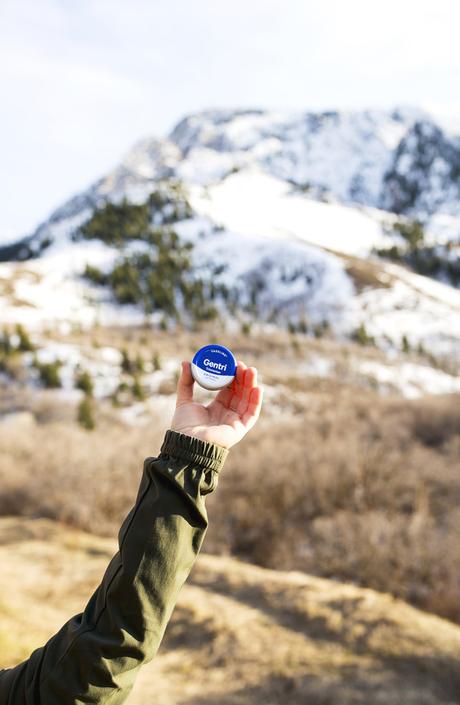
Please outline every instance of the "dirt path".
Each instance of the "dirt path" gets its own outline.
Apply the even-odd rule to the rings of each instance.
[[[128,705],[260,705],[359,705],[452,705],[460,702],[460,629],[444,620],[424,614],[390,596],[301,574],[265,570],[230,559],[202,555],[184,589],[157,659],[142,668]],[[83,606],[98,582],[115,547],[114,541],[91,536],[48,521],[0,518],[0,665],[8,666],[27,656],[31,649],[40,644]]]

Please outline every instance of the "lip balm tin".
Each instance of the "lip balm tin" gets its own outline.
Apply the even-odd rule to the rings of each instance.
[[[216,344],[211,344],[203,347],[196,352],[191,363],[191,368],[192,376],[199,385],[205,389],[213,391],[221,389],[229,385],[235,377],[237,364],[234,356],[230,350],[223,346]]]

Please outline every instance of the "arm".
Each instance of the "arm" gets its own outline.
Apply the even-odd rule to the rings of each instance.
[[[139,666],[152,658],[158,647],[181,586],[188,574],[201,545],[207,525],[204,496],[216,486],[218,472],[228,451],[198,439],[168,430],[158,458],[147,458],[136,502],[119,531],[119,550],[110,563],[100,585],[89,601],[83,613],[74,617],[42,648],[34,652],[28,661],[2,676],[0,692],[11,691],[0,697],[0,703],[32,705],[68,705],[76,703],[104,703],[110,700],[111,705],[124,702],[133,684]]]
[[[119,705],[126,700],[141,665],[152,659],[158,648],[181,586],[187,577],[202,543],[207,526],[205,496],[216,487],[218,474],[233,443],[230,429],[234,421],[238,434],[253,425],[260,409],[261,393],[252,391],[256,385],[254,374],[243,366],[231,392],[220,393],[207,408],[194,403],[189,363],[184,363],[179,383],[176,412],[158,457],[146,459],[135,505],[126,518],[119,532],[119,550],[110,563],[101,583],[89,601],[83,613],[74,617],[43,647],[36,650],[29,659],[15,668],[0,673],[0,705],[79,705],[83,703]],[[216,421],[216,413],[226,417],[230,424]],[[232,410],[240,404],[244,414]],[[250,416],[243,417],[256,401]],[[222,445],[212,442],[214,438],[225,441]]]

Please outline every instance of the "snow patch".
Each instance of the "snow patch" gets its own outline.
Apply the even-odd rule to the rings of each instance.
[[[377,381],[382,392],[396,390],[400,392],[407,398],[417,398],[427,394],[447,394],[460,392],[460,377],[453,376],[441,370],[424,365],[408,362],[397,365],[386,365],[382,363],[370,361],[355,362],[355,369]]]
[[[322,203],[293,193],[287,183],[257,170],[252,169],[231,175],[221,183],[207,188],[205,192],[195,189],[191,190],[191,203],[198,213],[206,216],[234,231],[280,240],[298,239],[304,242],[347,254],[364,257],[374,248],[389,243],[377,219],[357,209],[337,204]]]

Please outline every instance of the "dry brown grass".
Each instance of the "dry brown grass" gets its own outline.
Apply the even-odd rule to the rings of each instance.
[[[344,261],[346,271],[353,281],[358,292],[360,292],[368,288],[387,288],[392,285],[394,278],[389,276],[383,269],[380,262],[369,260],[364,260],[357,257],[349,256],[337,253],[340,258]]]
[[[251,705],[287,703],[297,705],[455,705],[460,687],[460,629],[446,621],[420,612],[387,595],[302,574],[266,570],[221,557],[201,555],[183,591],[158,656],[143,669],[127,702],[131,705],[153,702],[163,705]],[[47,520],[0,519],[0,564],[5,567],[0,577],[0,667],[12,665],[46,641],[68,618],[80,611],[98,583],[115,547],[115,541],[93,537]]]
[[[291,413],[267,416],[243,444],[233,449],[221,477],[219,491],[210,497],[209,510],[213,526],[205,543],[208,551],[232,554],[268,567],[303,570],[314,574],[341,578],[391,593],[460,622],[460,477],[458,472],[460,413],[456,396],[410,402],[403,400],[383,400],[374,394],[322,384],[302,396]],[[0,514],[50,517],[101,534],[114,535],[135,494],[143,458],[157,453],[165,430],[164,420],[155,420],[146,428],[128,429],[106,411],[100,411],[98,431],[87,433],[68,421],[57,421],[50,409],[44,414],[43,403],[39,410],[46,423],[9,428],[0,438]]]
[[[46,413],[51,420],[43,425],[7,427],[7,432],[2,434],[0,442],[0,514],[48,517],[101,534],[113,534],[117,529],[129,504],[133,501],[141,473],[143,457],[157,454],[165,431],[164,426],[154,420],[149,428],[128,429],[113,417],[109,419],[99,418],[98,432],[87,432],[77,426],[75,422],[55,421],[49,408]]]
[[[219,497],[211,497],[212,511],[218,515],[217,527],[208,540],[207,549],[218,552],[224,550],[269,567],[295,568],[322,575],[350,580],[395,594],[427,609],[460,621],[460,481],[458,461],[460,446],[460,409],[457,398],[450,397],[411,402],[401,400],[385,401],[369,394],[357,397],[345,389],[333,395],[312,395],[310,407],[295,419],[278,423],[276,429],[265,423],[240,447],[235,448],[222,479]]]
[[[303,570],[319,575],[336,577],[390,592],[424,608],[460,622],[460,413],[459,396],[410,401],[398,398],[382,399],[375,391],[351,385],[344,372],[341,379],[319,379],[301,373],[302,365],[313,355],[326,353],[346,369],[349,351],[328,340],[315,341],[299,338],[293,347],[286,336],[276,332],[267,337],[222,334],[222,343],[231,345],[238,358],[259,366],[264,382],[277,392],[268,399],[260,423],[242,444],[233,449],[221,478],[219,491],[208,501],[212,525],[207,540],[207,551],[236,555],[264,566]],[[115,535],[136,491],[143,458],[157,453],[169,418],[153,415],[148,426],[135,429],[124,426],[109,405],[100,405],[97,411],[98,430],[88,434],[75,424],[75,406],[57,403],[54,393],[30,394],[10,387],[0,395],[0,409],[31,409],[38,423],[0,430],[0,514],[50,517],[99,534]],[[131,354],[170,356],[188,356],[214,333],[154,333],[141,329],[97,329],[91,334],[98,344],[129,348]],[[75,331],[66,342],[87,343],[89,335]],[[166,381],[165,393],[173,391],[170,383]]]

